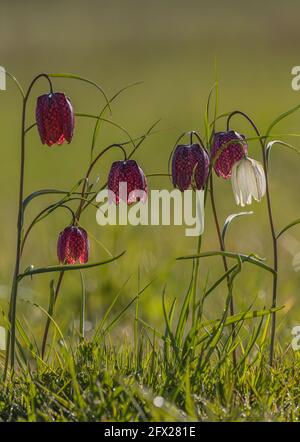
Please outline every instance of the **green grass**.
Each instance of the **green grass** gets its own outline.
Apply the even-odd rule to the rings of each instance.
[[[19,355],[22,370],[18,370],[13,379],[5,385],[1,385],[0,402],[0,419],[6,421],[212,421],[299,421],[299,410],[300,380],[299,359],[292,350],[283,350],[277,347],[274,367],[270,369],[267,363],[268,354],[265,350],[265,340],[268,321],[257,320],[253,325],[251,335],[245,332],[244,320],[235,323],[241,337],[235,344],[231,340],[231,333],[223,328],[222,334],[214,343],[211,334],[204,335],[196,352],[183,343],[183,348],[178,348],[167,331],[162,339],[147,327],[139,326],[138,347],[134,348],[131,342],[119,341],[106,333],[104,327],[96,340],[83,341],[76,346],[74,341],[71,349],[69,339],[64,345],[62,340],[44,363],[36,354],[37,350],[23,330],[20,339],[23,353]],[[233,368],[231,354],[235,346],[239,356],[237,368]]]

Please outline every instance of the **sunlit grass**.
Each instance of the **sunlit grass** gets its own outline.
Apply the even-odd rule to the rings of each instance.
[[[0,387],[0,419],[11,420],[299,420],[299,371],[298,352],[291,351],[292,327],[299,322],[299,262],[295,259],[300,251],[299,230],[296,226],[279,239],[280,273],[277,305],[286,307],[279,311],[274,368],[268,368],[269,315],[236,322],[237,339],[233,342],[230,328],[224,324],[209,338],[208,334],[194,354],[188,337],[204,330],[192,329],[191,319],[181,315],[191,276],[191,261],[176,261],[177,257],[195,254],[195,239],[184,237],[184,227],[98,227],[93,211],[83,214],[82,221],[91,239],[91,260],[104,261],[124,250],[126,255],[111,265],[85,271],[86,309],[86,339],[80,342],[81,281],[78,271],[67,274],[56,306],[48,348],[49,354],[45,364],[41,361],[40,349],[49,301],[49,275],[24,279],[20,285],[18,308],[18,362],[20,366],[12,382]],[[294,2],[274,2],[272,8],[259,3],[260,13],[256,12],[255,2],[241,8],[239,2],[231,2],[231,8],[218,1],[211,7],[194,0],[189,7],[178,1],[148,3],[133,0],[129,2],[96,2],[91,8],[59,6],[60,15],[55,4],[39,6],[35,1],[2,6],[0,34],[4,49],[2,62],[25,85],[39,70],[77,72],[104,85],[111,95],[118,88],[143,79],[142,84],[125,93],[112,107],[114,121],[138,138],[160,116],[160,132],[146,140],[136,157],[146,173],[166,173],[168,157],[178,133],[194,128],[205,134],[203,123],[207,93],[214,80],[214,65],[216,59],[220,78],[220,113],[235,109],[248,110],[263,132],[278,114],[299,103],[299,94],[290,89],[290,67],[299,63],[298,32],[299,6]],[[0,302],[5,314],[0,320],[0,326],[5,325],[14,255],[19,135],[19,95],[10,82],[8,90],[0,93],[1,172],[0,177],[1,216],[0,221]],[[35,128],[28,134],[26,195],[37,189],[58,187],[69,190],[85,172],[89,162],[93,120],[77,118],[74,139],[71,145],[49,149],[41,145]],[[299,157],[275,145],[272,149],[270,181],[277,232],[299,217]],[[252,205],[253,215],[238,220],[227,236],[227,250],[247,255],[254,252],[269,266],[272,261],[271,240],[268,230],[265,201]],[[254,310],[260,312],[271,305],[271,275],[247,263],[235,279],[233,292],[237,314]],[[24,269],[31,264],[37,267],[56,265],[56,242],[58,234],[65,226],[65,214],[58,212],[37,225],[24,250]],[[106,101],[90,87],[56,78],[57,88],[72,96],[76,113],[97,115]],[[225,280],[207,296],[201,316],[205,323],[222,318],[227,292]],[[199,272],[199,299],[223,274],[221,256],[201,261]],[[221,225],[236,209],[229,183],[215,178],[215,191]],[[117,127],[103,124],[95,151],[99,151],[113,140],[125,141],[127,135]],[[210,208],[205,213],[205,237],[202,246],[204,252],[219,249]],[[92,178],[105,183],[111,162],[120,159],[117,151],[104,158]],[[299,131],[299,113],[278,126],[278,134]],[[36,200],[27,210],[29,220],[54,199],[48,195],[43,202]],[[244,121],[236,119],[234,123],[236,129],[247,136],[254,135]],[[148,180],[152,188],[172,187],[166,178]],[[251,156],[261,161],[258,143],[252,140],[248,145]],[[139,297],[138,320],[135,313],[138,287],[151,283]],[[235,369],[232,365],[232,352],[236,346],[239,364]],[[34,98],[29,105],[30,123],[34,121]],[[154,404],[156,395],[164,398],[163,407],[157,408]],[[48,33],[46,23],[56,23],[56,32]],[[288,136],[285,141],[299,147],[299,140]],[[184,331],[177,326],[184,317],[186,321]],[[0,350],[0,372],[3,366],[4,352]],[[224,121],[217,122],[217,130],[224,130]],[[44,93],[44,85],[39,85],[35,93]],[[165,311],[161,299],[165,287]],[[66,344],[66,348],[55,324],[59,327]],[[110,305],[118,292],[117,302]],[[97,343],[93,340],[97,329]]]

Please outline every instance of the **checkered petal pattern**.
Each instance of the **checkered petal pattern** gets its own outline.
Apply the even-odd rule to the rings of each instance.
[[[190,187],[200,190],[204,188],[209,172],[209,156],[205,149],[198,144],[192,144],[190,145],[178,145],[173,153],[172,162],[172,177],[173,185],[178,188],[182,192]]]
[[[87,233],[84,229],[76,226],[67,226],[59,235],[57,246],[57,252],[58,258],[60,263],[65,264],[73,264],[78,263],[83,264],[88,261],[89,253],[89,242],[88,238]]]
[[[38,97],[36,109],[36,121],[42,144],[46,144],[49,146],[56,144],[60,145],[66,141],[66,142],[70,143],[72,139],[74,128],[74,114],[72,105],[69,99],[62,93],[57,92],[44,95]]]
[[[214,167],[214,169],[217,175],[225,179],[230,179],[232,172],[232,168],[235,163],[239,161],[247,154],[248,148],[247,144],[245,141],[245,137],[236,132],[232,130],[227,132],[219,132],[214,135],[211,152],[211,157]]]

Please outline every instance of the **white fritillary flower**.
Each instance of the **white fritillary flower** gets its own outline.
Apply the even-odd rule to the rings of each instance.
[[[252,203],[252,198],[259,202],[264,195],[266,191],[266,180],[264,170],[262,164],[255,160],[246,156],[238,162],[233,165],[231,181],[232,181],[232,187],[236,203],[242,207],[248,204],[248,205]]]

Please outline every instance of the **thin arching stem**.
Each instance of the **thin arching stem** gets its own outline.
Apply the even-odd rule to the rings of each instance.
[[[277,304],[278,265],[278,252],[277,237],[274,225],[272,210],[271,199],[269,187],[268,172],[267,162],[266,145],[265,146],[266,140],[263,140],[257,127],[253,121],[248,115],[243,112],[239,111],[234,111],[228,116],[227,123],[227,128],[229,128],[230,121],[234,115],[240,115],[244,117],[251,125],[255,131],[259,138],[261,146],[262,152],[263,162],[263,166],[265,174],[266,182],[266,188],[267,208],[270,227],[272,239],[273,247],[273,266],[274,270],[273,277],[272,304],[272,308],[275,308]],[[272,316],[271,339],[269,361],[271,366],[273,365],[274,353],[275,336],[276,324],[276,312],[272,312]]]
[[[89,177],[94,167],[102,156],[112,148],[117,148],[121,149],[124,154],[125,161],[127,157],[126,152],[122,145],[116,144],[111,144],[101,151],[90,164],[87,170],[83,183],[81,194],[81,198],[79,198],[79,205],[74,218],[73,224],[78,224],[83,209],[83,205],[86,201],[85,197],[86,187],[89,180]],[[42,358],[44,358],[49,331],[51,320],[49,315],[47,319],[42,341],[42,351],[41,349]],[[57,286],[55,292],[52,308],[54,308],[56,302],[59,294],[63,279],[64,275],[64,271],[61,271],[59,275]]]
[[[18,89],[23,99],[25,98],[25,93],[21,85],[18,80],[17,80],[15,76],[13,76],[10,72],[6,71],[6,75],[14,82]]]
[[[170,175],[170,168],[172,156],[178,144],[181,140],[181,139],[187,135],[189,135],[191,144],[192,144],[192,138],[194,131],[185,131],[177,138],[172,150],[170,153],[168,161],[168,172]]]
[[[17,303],[18,283],[18,279],[20,266],[21,250],[23,219],[23,207],[25,164],[25,141],[26,119],[26,115],[27,103],[32,89],[37,80],[43,77],[47,79],[49,83],[51,94],[53,91],[51,81],[47,75],[42,73],[36,76],[32,81],[23,100],[21,131],[21,144],[19,190],[18,214],[17,229],[17,239],[16,252],[15,267],[13,277],[10,301],[9,313],[10,329],[7,336],[7,347],[5,364],[4,375],[4,379],[6,379],[9,357],[10,354],[10,361],[11,369],[14,370],[15,354],[16,328],[16,315]]]
[[[143,142],[151,133],[154,128],[160,120],[159,120],[153,124],[143,136],[139,137],[138,142],[134,147],[128,156],[127,156],[123,146],[124,146],[130,143],[127,141],[123,143],[116,143],[109,146],[98,154],[98,155],[91,163],[88,169],[85,177],[81,195],[84,195],[89,176],[94,166],[101,157],[106,152],[113,147],[119,147],[123,151],[125,159],[130,159],[134,154],[138,148]],[[80,204],[77,211],[76,216],[77,223],[78,223],[81,215],[84,210],[93,202],[97,195],[94,195],[90,200],[86,201],[82,196],[81,200],[85,201],[85,205]],[[43,345],[42,343],[43,351],[43,355],[45,352],[47,338],[51,321],[49,317],[48,317],[43,337]],[[59,294],[60,288],[62,283],[64,272],[62,271],[59,276],[58,282],[55,294],[54,305]],[[102,189],[106,187],[107,183],[105,183]]]
[[[197,131],[191,131],[190,135],[191,143],[192,145],[193,143],[193,137],[197,137],[196,138],[198,141],[201,147],[204,148],[204,144],[200,136]]]
[[[36,216],[32,221],[28,227],[23,237],[22,243],[21,246],[21,255],[22,255],[28,236],[37,221],[39,221],[42,216],[49,211],[52,211],[56,209],[61,207],[67,210],[71,213],[72,217],[72,224],[74,224],[76,219],[74,211],[68,206],[64,204],[55,203],[45,208],[40,212]],[[77,200],[80,198],[72,198],[67,201]]]
[[[213,175],[211,173],[210,178],[210,193],[211,203],[213,214],[215,224],[221,251],[225,252],[225,245],[222,236],[216,207],[214,193],[213,179]],[[234,301],[232,291],[231,294],[229,303],[230,309],[230,315],[233,316],[235,311],[234,306]],[[226,257],[222,255],[223,265],[226,274],[228,271],[228,265]],[[233,366],[236,367],[237,360],[236,355],[236,351],[234,350],[232,355],[233,359]],[[235,334],[235,328],[233,323],[232,328],[232,337],[234,342]],[[230,278],[228,274],[227,281],[228,290],[230,290]]]
[[[50,323],[51,323],[50,314],[47,318],[46,324],[43,336],[41,352],[42,359],[44,358],[47,340],[48,335],[49,331]],[[59,275],[58,281],[57,284],[54,295],[53,303],[52,308],[54,308],[61,286],[63,280],[64,272],[65,271],[61,271]]]
[[[195,309],[196,303],[196,299],[198,280],[199,269],[200,263],[200,259],[196,258],[195,262],[193,280],[193,287],[192,314],[192,323],[194,326],[196,315],[195,317],[196,312]],[[212,168],[210,164],[207,180],[205,184],[204,195],[204,210],[205,212],[206,200],[207,202],[208,186],[209,180],[212,172]],[[196,254],[199,255],[201,251],[202,243],[202,233],[198,238],[197,245]]]
[[[149,136],[152,130],[159,121],[152,125],[151,127],[146,134],[139,138],[139,142],[137,144],[132,150],[127,157],[127,160],[129,160],[134,154],[139,147],[147,137],[148,136]],[[82,208],[81,211],[81,213],[93,202],[96,197],[96,195],[89,200],[85,204]],[[118,143],[119,145],[124,146],[128,144],[128,142],[124,142],[126,143]],[[103,190],[107,185],[107,181],[101,188],[100,190]]]
[[[94,167],[103,155],[113,148],[117,148],[121,149],[124,155],[124,161],[126,161],[127,157],[126,151],[125,150],[122,145],[118,144],[111,144],[100,152],[91,163],[86,173],[83,183],[81,195],[82,197],[80,201],[79,206],[76,213],[76,220],[78,221],[80,217],[84,202],[84,196],[89,179],[89,177]]]

